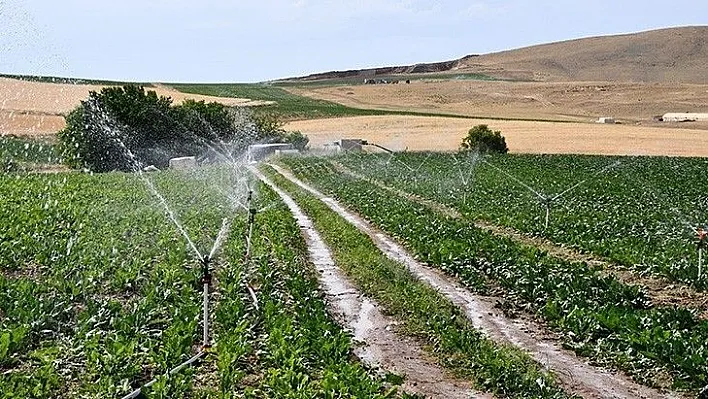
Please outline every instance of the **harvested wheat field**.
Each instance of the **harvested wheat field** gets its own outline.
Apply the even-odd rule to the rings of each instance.
[[[456,80],[419,80],[408,84],[386,85],[369,85],[290,88],[294,93],[318,99],[333,101],[352,107],[425,112],[473,116],[490,116],[506,118],[537,119],[590,122],[604,116],[616,118],[625,123],[651,123],[653,117],[669,112],[706,112],[708,108],[708,85],[659,83],[566,82],[523,82]],[[708,125],[696,126],[705,129]]]
[[[0,78],[0,134],[27,135],[51,135],[64,127],[63,115],[75,108],[81,101],[87,98],[90,91],[99,91],[106,86],[36,82],[5,78]],[[209,102],[218,102],[231,106],[251,106],[262,105],[268,102],[237,98],[226,98],[198,95],[186,94],[160,84],[155,84],[150,90],[156,91],[158,95],[171,97],[176,103],[180,103],[186,99],[203,100]]]
[[[487,124],[493,129],[502,131],[511,152],[524,153],[627,155],[708,156],[708,132],[699,129],[661,128],[639,126],[549,122],[480,120],[437,117],[387,116],[364,116],[332,119],[299,121],[288,123],[287,130],[300,130],[309,137],[311,147],[317,148],[342,138],[362,138],[395,150],[422,151],[426,150],[443,151],[453,151],[457,149],[462,139],[471,127],[478,124]]]

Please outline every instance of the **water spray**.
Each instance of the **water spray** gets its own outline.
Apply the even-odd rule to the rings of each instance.
[[[618,160],[594,172],[590,176],[571,186],[565,190],[554,196],[545,195],[541,193],[511,174],[491,163],[485,159],[481,159],[485,163],[506,176],[510,178],[531,192],[537,197],[539,202],[545,209],[545,229],[548,229],[552,204],[556,201],[598,175],[606,172],[615,167],[619,166],[622,162]]]

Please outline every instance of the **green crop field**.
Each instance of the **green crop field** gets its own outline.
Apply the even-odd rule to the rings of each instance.
[[[707,275],[699,280],[695,230],[708,225],[708,182],[702,177],[708,169],[708,160],[701,158],[569,156],[565,155],[512,155],[484,158],[461,155],[421,153],[396,155],[392,160],[388,155],[350,156],[341,160],[358,173],[386,184],[457,209],[470,220],[479,219],[514,228],[530,235],[543,237],[560,244],[598,255],[642,273],[651,273],[705,289],[708,285]],[[550,204],[549,226],[545,227],[546,209],[539,196],[530,189],[548,197],[561,196]]]
[[[31,166],[57,162],[53,145],[6,137],[0,143],[0,158],[29,168],[6,170],[0,180],[0,398],[120,398],[152,381],[143,393],[147,397],[244,398],[302,397],[345,398],[411,398],[399,387],[407,377],[371,369],[352,355],[358,344],[328,306],[297,222],[275,192],[259,182],[241,165],[207,166],[191,171],[167,171],[148,174],[31,173]],[[535,321],[562,345],[597,366],[625,372],[641,385],[693,395],[708,385],[708,323],[705,305],[689,306],[680,300],[656,303],[656,292],[621,279],[596,264],[557,256],[534,244],[539,240],[604,259],[613,266],[641,278],[654,276],[708,298],[705,274],[699,278],[695,231],[705,221],[707,184],[700,178],[708,165],[705,159],[632,157],[442,154],[435,153],[355,154],[283,158],[279,162],[407,247],[418,260],[461,282],[471,292],[497,298],[496,306],[504,316]],[[546,369],[520,348],[493,340],[476,329],[460,307],[381,252],[371,240],[315,197],[264,165],[260,169],[299,203],[332,251],[333,260],[359,290],[395,321],[395,332],[421,345],[437,365],[481,391],[500,397],[575,397],[553,369]],[[202,260],[211,250],[220,231],[229,233],[211,261],[214,273],[210,312],[213,344],[203,359],[169,377],[167,371],[202,351]],[[251,238],[244,183],[256,189],[252,205],[257,209]],[[529,239],[524,241],[479,226],[479,221],[513,230]],[[459,217],[441,212],[442,208],[455,210]]]
[[[54,148],[54,144],[48,141],[44,141],[13,137],[0,137],[0,171],[8,171],[15,169],[37,165],[51,165],[59,163],[59,157]]]
[[[113,173],[108,174],[0,175],[0,386],[1,398],[46,398],[63,397],[102,398],[121,397],[155,377],[160,377],[145,394],[149,397],[290,397],[296,391],[300,397],[393,397],[388,383],[367,371],[351,357],[352,340],[328,314],[306,258],[306,246],[292,217],[275,195],[265,187],[257,187],[256,205],[263,211],[257,213],[250,257],[244,256],[247,215],[227,200],[221,188],[233,185],[233,176],[219,168],[195,176],[163,172],[149,177],[201,252],[207,254],[225,218],[231,220],[231,229],[222,252],[214,260],[217,293],[213,298],[214,347],[203,363],[166,379],[165,372],[193,355],[200,344],[201,284],[200,264],[159,203],[136,176]],[[253,287],[256,303],[246,287]]]
[[[565,346],[602,364],[623,369],[643,384],[698,391],[708,383],[708,323],[693,310],[678,306],[654,305],[641,286],[627,285],[588,263],[557,258],[540,249],[477,227],[473,219],[483,218],[615,259],[640,273],[653,272],[703,288],[705,279],[697,280],[696,246],[680,215],[697,224],[706,207],[704,194],[707,183],[694,180],[707,165],[705,160],[658,158],[623,159],[606,173],[595,172],[616,162],[616,158],[577,156],[502,156],[483,159],[449,154],[400,154],[392,155],[348,155],[331,158],[288,158],[282,161],[300,177],[308,181],[376,224],[386,233],[399,239],[421,260],[459,279],[474,291],[502,295],[501,305],[509,314],[528,313],[540,319],[561,336]],[[465,219],[449,217],[393,192],[383,190],[376,180],[459,209]],[[542,194],[555,195],[583,182],[554,203],[548,229],[544,229],[545,210],[538,203],[538,197],[514,179],[524,180]],[[342,172],[332,161],[340,163],[368,177],[361,178]]]
[[[328,101],[309,98],[291,93],[281,87],[271,84],[169,84],[169,86],[185,93],[224,97],[247,98],[252,100],[273,101],[275,104],[255,108],[257,112],[269,112],[277,114],[282,118],[287,120],[298,119],[312,119],[351,116],[376,115],[406,115],[429,116],[443,116],[463,118],[469,118],[465,116],[445,114],[412,112],[354,108]]]

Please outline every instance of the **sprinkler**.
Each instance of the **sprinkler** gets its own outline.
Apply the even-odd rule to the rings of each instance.
[[[378,144],[366,141],[367,140],[362,140],[361,144],[363,145],[367,145],[379,148],[386,152],[390,154],[394,154],[394,151],[387,148]]]
[[[545,216],[545,229],[548,229],[549,224],[550,214],[552,202],[555,199],[545,196],[541,196],[539,200],[540,203],[544,206],[546,211]]]
[[[203,317],[204,321],[203,330],[203,349],[205,350],[211,347],[209,336],[209,290],[212,280],[212,276],[210,266],[211,261],[210,257],[207,256],[202,259],[202,279],[201,281],[203,285]]]
[[[698,260],[698,279],[700,280],[702,276],[703,256],[704,249],[708,246],[708,230],[704,230],[703,228],[699,228],[696,230],[697,238]]]
[[[578,182],[555,196],[548,196],[541,193],[511,174],[493,164],[485,159],[481,160],[493,168],[511,179],[534,194],[538,199],[539,203],[546,209],[545,222],[545,229],[548,229],[551,207],[552,203],[584,184],[591,179],[620,165],[621,161],[618,160],[594,172],[587,178]]]

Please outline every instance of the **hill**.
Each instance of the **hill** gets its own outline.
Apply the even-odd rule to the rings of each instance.
[[[461,74],[502,79],[532,81],[603,81],[610,82],[693,83],[708,84],[708,26],[697,26],[661,29],[637,33],[577,39],[482,55],[469,55],[457,60],[434,63],[324,73],[289,79],[284,81],[308,82],[338,79],[361,79],[387,75],[405,76],[430,73]]]

